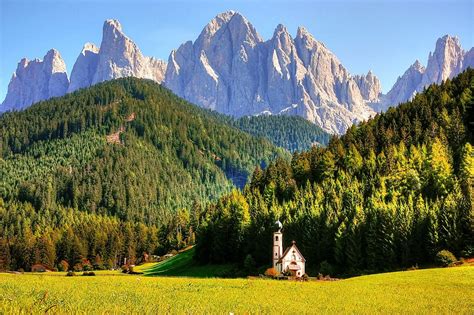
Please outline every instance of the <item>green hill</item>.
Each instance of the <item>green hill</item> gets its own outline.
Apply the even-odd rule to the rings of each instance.
[[[284,148],[292,152],[297,151],[308,150],[314,145],[324,146],[328,144],[330,138],[330,134],[326,133],[318,126],[299,116],[271,115],[243,117],[238,119],[230,119],[230,123],[238,128],[255,136],[266,138],[276,145]]]
[[[434,264],[438,251],[446,249],[458,257],[474,257],[474,70],[468,70],[441,85],[432,85],[412,100],[357,126],[351,127],[344,136],[332,138],[327,147],[314,147],[310,150],[294,154],[291,162],[279,159],[263,170],[256,169],[250,183],[243,193],[234,192],[221,198],[216,204],[208,207],[209,221],[201,227],[196,248],[196,256],[201,262],[220,263],[241,263],[250,255],[259,266],[270,264],[273,224],[278,219],[283,222],[285,246],[295,239],[306,260],[308,273],[353,274],[391,270],[413,266]]]
[[[128,78],[103,83],[65,96],[38,103],[23,111],[3,114],[0,119],[0,246],[8,252],[3,259],[10,268],[27,268],[34,262],[42,262],[54,268],[63,258],[72,265],[87,260],[101,264],[125,258],[139,259],[143,253],[182,247],[194,241],[194,231],[202,219],[199,207],[236,187],[242,187],[256,165],[266,165],[275,158],[289,158],[289,154],[262,138],[256,138],[229,125],[226,117],[201,109],[182,100],[166,89],[151,81]],[[88,235],[83,231],[91,231],[98,221],[105,221],[104,226]],[[81,221],[84,216],[80,212],[88,213],[88,221]]]

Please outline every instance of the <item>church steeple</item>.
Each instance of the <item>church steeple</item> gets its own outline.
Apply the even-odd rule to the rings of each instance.
[[[273,233],[273,268],[277,268],[277,264],[282,255],[283,251],[283,236],[281,232],[282,227],[282,223],[279,221],[276,222],[277,231]]]

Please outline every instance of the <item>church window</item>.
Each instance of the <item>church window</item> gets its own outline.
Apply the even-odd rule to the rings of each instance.
[[[279,240],[277,235],[275,238],[276,242],[277,241]]]

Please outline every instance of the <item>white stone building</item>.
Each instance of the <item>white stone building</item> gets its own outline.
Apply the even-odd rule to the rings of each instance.
[[[297,247],[295,241],[292,241],[292,245],[283,252],[283,235],[281,232],[282,224],[277,220],[278,231],[273,234],[273,268],[279,273],[290,272],[292,276],[297,277],[302,277],[305,273],[305,259]]]

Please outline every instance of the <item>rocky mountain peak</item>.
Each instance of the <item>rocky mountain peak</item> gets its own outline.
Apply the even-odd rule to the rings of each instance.
[[[65,64],[59,52],[54,49],[49,50],[42,60],[38,59],[31,61],[25,58],[21,60],[10,82],[6,98],[0,111],[22,109],[36,102],[56,96],[61,96],[68,92],[72,92],[78,89],[88,87],[96,83],[117,78],[131,76],[150,79],[159,82],[163,81],[167,65],[164,61],[144,56],[136,44],[123,33],[122,26],[118,20],[111,19],[105,21],[103,25],[103,35],[100,48],[91,43],[86,43],[79,54],[72,71],[70,83],[67,77]]]
[[[59,51],[53,48],[46,53],[46,54],[43,60],[52,60],[56,58],[61,58]]]
[[[423,73],[425,70],[425,68],[418,59],[410,66],[410,69]]]
[[[288,34],[288,31],[285,25],[281,24],[280,25],[279,23],[275,29],[273,37],[276,37],[278,33],[279,34],[283,33]]]
[[[216,15],[215,19],[211,20],[211,24],[214,20],[221,20],[225,22],[229,22],[235,15],[239,16],[243,18],[243,16],[239,13],[233,10],[229,10]]]
[[[342,133],[353,123],[369,117],[373,112],[365,103],[357,84],[333,53],[302,27],[298,28],[297,37],[293,39],[284,25],[277,26],[271,39],[264,42],[250,22],[243,16],[235,12],[226,12],[217,16],[206,25],[194,44],[184,44],[170,54],[165,84],[177,94],[201,106],[234,116],[265,114],[279,114],[300,115],[318,124],[328,131],[334,133]]]
[[[429,84],[436,83],[438,84],[447,79],[451,78],[462,70],[462,63],[464,55],[464,51],[462,49],[458,38],[449,35],[445,35],[437,40],[434,52],[429,54],[427,67],[421,82],[416,91],[420,91]]]
[[[28,65],[29,61],[27,58],[22,58],[19,62],[17,66],[17,71],[18,69],[19,68],[24,68]]]
[[[99,58],[99,48],[95,44],[91,43],[86,43],[80,53],[74,65],[71,73],[70,82],[67,92],[69,93],[81,88],[85,88],[91,86],[94,75],[96,71]]]
[[[463,70],[467,69],[468,68],[474,68],[474,47],[465,53],[463,61]]]
[[[307,30],[304,26],[299,26],[297,29],[297,33],[296,37],[302,38],[305,37],[312,36]]]
[[[446,51],[447,49],[451,49],[453,47],[460,50],[462,49],[461,46],[459,39],[457,36],[451,36],[447,34],[437,40],[435,52],[439,52],[443,50]]]
[[[259,42],[263,41],[252,24],[244,17],[240,14],[234,11],[228,11],[218,15],[205,26],[195,43],[196,46],[206,50],[209,46],[211,41],[216,37],[234,44],[238,48],[240,44],[245,43],[248,45],[253,46]]]
[[[273,45],[279,48],[284,50],[287,54],[291,53],[292,47],[294,46],[294,42],[286,27],[284,25],[280,24],[276,27],[273,36],[271,40],[274,44]]]
[[[398,78],[391,90],[384,96],[382,102],[377,106],[381,110],[385,110],[390,106],[395,106],[401,103],[409,100],[417,93],[421,91],[429,85],[434,83],[438,84],[459,74],[462,70],[466,69],[469,64],[474,64],[474,57],[470,57],[470,52],[465,53],[460,44],[459,38],[455,36],[445,35],[437,40],[434,51],[429,53],[426,69],[418,59],[408,68],[402,76]]]
[[[55,49],[50,49],[43,58],[43,60],[37,59],[30,61],[25,58],[21,59],[14,74],[13,74],[9,84],[7,94],[5,99],[1,106],[0,111],[19,110],[27,107],[36,102],[53,97],[65,95],[69,83],[66,71],[66,65],[59,52]]]
[[[95,70],[92,69],[93,77],[91,84],[95,84],[107,80],[123,77],[131,76],[150,79],[160,82],[163,80],[164,72],[163,62],[157,62],[143,55],[137,45],[128,37],[123,33],[121,25],[118,20],[109,19],[104,22],[103,31],[103,36],[100,48],[98,54],[97,66]]]
[[[88,52],[97,53],[99,52],[99,47],[98,47],[93,43],[88,42],[86,43],[85,43],[81,51],[82,56],[83,55],[86,55]]]
[[[43,60],[46,72],[47,71],[51,71],[49,72],[54,73],[60,72],[61,73],[66,73],[66,65],[59,52],[55,49],[52,49],[48,51]]]
[[[141,55],[140,51],[134,42],[130,39],[122,32],[122,28],[119,22],[116,20],[109,19],[104,22],[103,29],[103,34],[102,41],[100,46],[100,50],[102,55],[110,50],[116,50],[116,54],[123,54],[127,52],[133,52]]]
[[[373,108],[377,111],[384,111],[391,106],[395,106],[412,98],[416,93],[418,86],[420,86],[423,76],[425,72],[425,68],[417,59],[404,73],[401,77],[398,78],[394,85],[388,93],[382,97],[382,101]]]
[[[105,21],[103,27],[103,36],[110,35],[118,36],[119,35],[124,35],[122,31],[122,27],[119,21],[115,19],[109,19]]]
[[[379,97],[381,93],[381,87],[379,79],[373,74],[370,69],[366,75],[358,75],[354,76],[354,80],[355,80],[360,90],[362,96],[366,102],[379,102]]]

